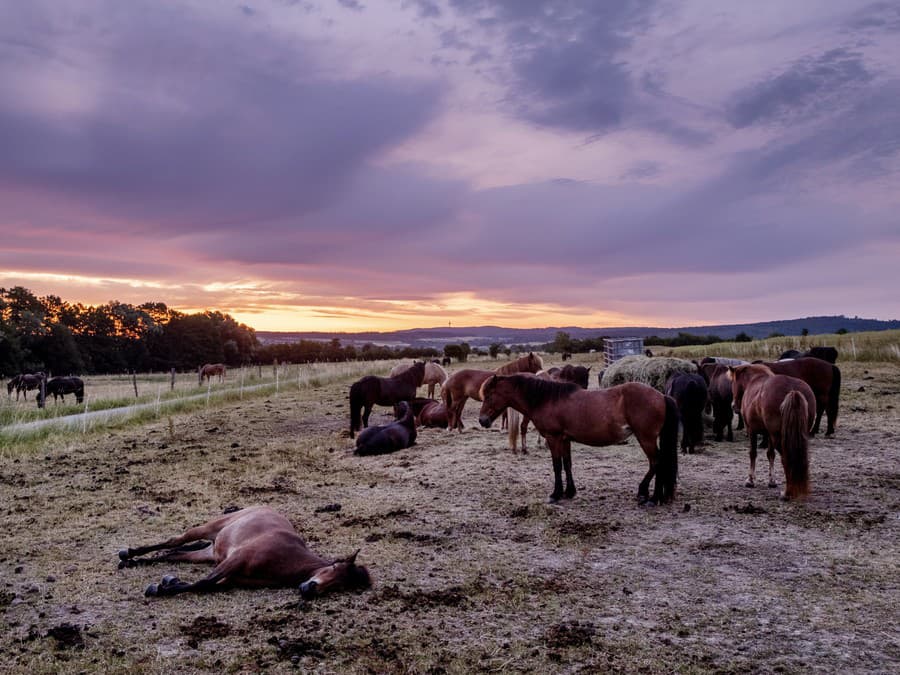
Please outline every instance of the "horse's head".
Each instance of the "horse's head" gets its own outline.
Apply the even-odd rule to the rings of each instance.
[[[479,392],[483,402],[479,415],[479,423],[485,428],[489,428],[495,419],[496,420],[508,406],[503,396],[498,395],[497,389],[498,383],[507,378],[501,376],[493,375],[482,384]]]
[[[740,413],[744,394],[749,383],[753,380],[763,375],[763,377],[773,375],[773,373],[767,366],[760,364],[750,364],[740,366],[728,367],[727,374],[727,378],[732,382],[732,407],[735,412]]]
[[[533,352],[529,352],[527,359],[527,368],[528,372],[535,373],[543,369],[543,361],[541,357]]]
[[[371,587],[371,577],[366,567],[355,563],[359,550],[349,556],[335,561],[329,565],[315,570],[308,580],[300,584],[299,591],[304,599],[309,600],[332,590],[346,590],[365,589]]]

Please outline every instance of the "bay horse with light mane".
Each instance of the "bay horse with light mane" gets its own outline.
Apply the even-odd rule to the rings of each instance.
[[[816,399],[812,389],[806,382],[798,378],[774,373],[767,365],[753,364],[729,368],[728,375],[732,382],[734,407],[742,412],[750,439],[750,470],[746,486],[753,487],[755,483],[755,467],[757,452],[757,434],[764,434],[768,437],[769,487],[776,486],[774,475],[774,455],[776,451],[780,452],[785,478],[785,488],[782,494],[784,500],[805,496],[809,492],[808,443],[810,420],[816,416]]]
[[[145,596],[169,596],[189,592],[211,592],[236,587],[285,587],[298,586],[302,597],[308,599],[335,589],[364,589],[371,586],[371,578],[366,568],[355,563],[358,551],[345,558],[335,560],[324,558],[310,550],[287,518],[267,506],[255,506],[234,512],[189,529],[183,534],[155,544],[119,550],[119,568],[162,562],[214,563],[215,567],[208,575],[193,583],[183,582],[175,576],[165,575],[159,584],[148,585]],[[149,558],[140,557],[155,551],[162,551]]]
[[[408,401],[416,397],[416,390],[422,383],[425,371],[425,362],[415,362],[412,366],[404,370],[398,375],[392,377],[366,376],[351,385],[349,394],[350,404],[350,437],[354,438],[356,432],[367,425],[373,405],[387,405],[394,406],[401,401]]]
[[[441,392],[442,399],[447,410],[450,430],[457,429],[461,432],[462,428],[461,415],[467,399],[472,398],[478,401],[482,401],[480,392],[483,384],[487,379],[496,374],[503,375],[518,373],[538,373],[543,367],[543,361],[539,355],[530,352],[526,355],[492,370],[465,369],[454,372],[443,385]]]
[[[217,363],[215,364],[206,364],[198,368],[198,384],[202,384],[204,377],[209,382],[213,376],[217,376],[220,383],[226,377],[226,366],[222,363]]]
[[[638,488],[638,497],[643,503],[649,499],[649,482],[656,476],[652,503],[664,503],[673,500],[676,488],[678,455],[677,442],[679,417],[675,401],[646,384],[631,382],[601,390],[585,390],[573,383],[548,381],[528,375],[492,376],[484,382],[481,393],[483,401],[479,418],[480,424],[487,429],[507,406],[529,417],[549,445],[554,473],[554,489],[550,496],[551,501],[574,497],[576,493],[571,464],[571,441],[593,446],[605,446],[619,443],[634,434],[649,462],[649,468]],[[562,470],[566,472],[566,487],[563,491]]]

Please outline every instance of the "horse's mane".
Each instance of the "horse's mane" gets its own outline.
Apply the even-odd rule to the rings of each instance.
[[[535,407],[547,403],[567,398],[572,394],[582,389],[576,383],[547,380],[524,374],[518,374],[506,376],[519,390],[530,407]]]
[[[389,378],[399,382],[409,382],[413,383],[418,387],[421,383],[424,377],[425,369],[425,362],[414,362],[414,364],[399,374]]]

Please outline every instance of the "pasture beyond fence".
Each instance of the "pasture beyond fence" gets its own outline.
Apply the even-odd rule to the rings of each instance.
[[[19,399],[4,397],[0,405],[0,450],[17,442],[52,432],[64,430],[84,433],[94,429],[118,425],[132,421],[144,421],[226,401],[235,401],[243,398],[321,386],[375,372],[386,373],[396,361],[373,362],[281,364],[275,366],[251,366],[229,370],[224,381],[206,381],[198,386],[196,371],[178,374],[167,373],[85,376],[85,395],[83,404],[64,402],[57,404],[50,402],[44,409],[38,409],[34,397]]]

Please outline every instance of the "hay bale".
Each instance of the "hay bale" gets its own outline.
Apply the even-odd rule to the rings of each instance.
[[[662,392],[669,377],[673,374],[679,372],[696,373],[698,368],[690,361],[683,359],[667,357],[648,357],[641,355],[634,355],[625,357],[613,363],[604,371],[600,384],[601,388],[606,388],[622,384],[626,382],[639,382],[649,385]]]

